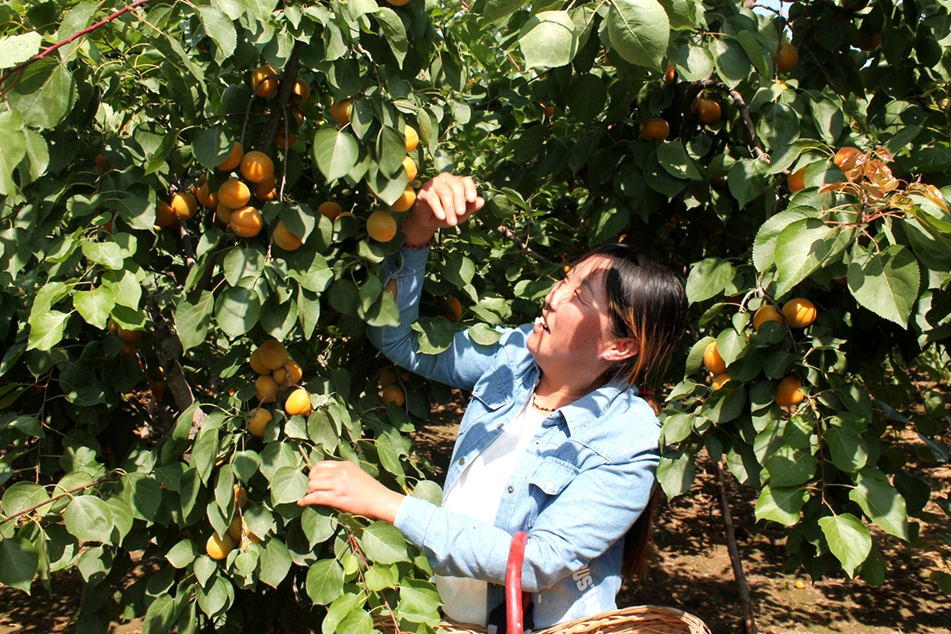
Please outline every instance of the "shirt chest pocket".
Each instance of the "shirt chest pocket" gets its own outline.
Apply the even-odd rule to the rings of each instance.
[[[578,476],[580,470],[573,465],[553,457],[547,457],[542,459],[541,463],[529,477],[529,491],[532,507],[530,515],[530,525],[534,523],[540,513],[563,492],[568,485]]]

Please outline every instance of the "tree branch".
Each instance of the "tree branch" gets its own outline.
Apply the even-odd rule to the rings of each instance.
[[[304,44],[297,40],[280,79],[280,86],[276,96],[276,101],[254,149],[266,153],[270,148],[277,132],[280,120],[283,115],[284,107],[288,102],[292,93],[300,65],[300,57]]]
[[[47,500],[10,516],[0,520],[0,525],[32,512],[44,506],[52,503],[64,497],[70,496],[73,493],[87,489],[117,479],[113,476],[108,478],[87,484],[65,491],[61,495],[54,496]]]
[[[765,153],[761,146],[757,137],[755,127],[744,99],[740,93],[719,81],[711,79],[706,79],[699,83],[705,88],[713,88],[728,93],[733,100],[737,107],[749,138],[748,144],[755,158],[760,159]]]
[[[719,502],[723,518],[727,545],[739,594],[743,616],[744,626],[746,634],[758,634],[756,626],[747,582],[743,570],[736,541],[726,488],[725,478],[722,466],[719,461],[715,461],[714,465]]]

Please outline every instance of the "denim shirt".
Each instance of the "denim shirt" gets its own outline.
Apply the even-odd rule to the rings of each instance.
[[[413,497],[404,498],[394,522],[407,539],[423,550],[437,575],[478,578],[489,582],[486,613],[504,602],[504,581],[511,536],[520,529],[528,532],[522,577],[523,590],[532,593],[535,629],[613,609],[621,581],[620,573],[624,536],[644,508],[655,484],[660,427],[657,417],[635,388],[615,381],[550,414],[515,469],[504,491],[494,526]],[[469,338],[467,329],[456,331],[451,348],[437,355],[420,354],[411,324],[417,320],[428,250],[405,249],[383,262],[383,279],[397,278],[400,327],[368,328],[369,339],[397,364],[430,379],[473,392],[461,424],[443,490],[448,493],[467,464],[499,436],[533,392],[540,371],[526,345],[532,325],[503,331],[498,344],[480,347]]]

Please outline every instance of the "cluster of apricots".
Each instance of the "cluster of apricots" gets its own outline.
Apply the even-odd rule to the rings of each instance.
[[[771,304],[766,304],[757,310],[753,317],[753,328],[757,331],[767,322],[785,323],[791,328],[805,328],[815,321],[818,311],[812,302],[803,298],[793,298],[784,304],[781,311]],[[716,341],[712,341],[705,347],[703,358],[704,365],[712,375],[711,385],[715,391],[731,380],[724,360],[718,351]],[[779,384],[775,402],[782,406],[795,406],[803,400],[802,384],[799,378],[791,375],[783,378]]]
[[[722,106],[715,100],[706,98],[702,91],[697,99],[692,103],[691,112],[703,123],[709,125],[718,122],[722,115]],[[780,74],[787,74],[791,72],[797,67],[799,59],[798,50],[790,43],[783,41],[772,55],[773,63]],[[661,142],[667,139],[670,131],[669,123],[661,117],[653,117],[646,120],[641,130],[641,138],[649,142]],[[669,62],[664,74],[664,80],[669,86],[677,82],[677,72],[675,66]]]
[[[408,373],[404,373],[400,375],[398,369],[391,366],[385,368],[380,375],[380,386],[382,390],[381,397],[385,404],[393,403],[400,408],[405,403],[405,396],[403,391],[396,383],[397,377],[407,381],[409,377]]]
[[[255,382],[256,396],[260,405],[252,411],[247,421],[248,432],[255,436],[263,437],[266,425],[273,419],[271,412],[263,406],[275,402],[282,391],[292,388],[286,397],[284,405],[284,413],[289,416],[311,414],[312,406],[309,392],[297,384],[302,378],[302,370],[298,363],[291,359],[285,346],[279,341],[272,339],[263,343],[251,353],[249,360],[251,368],[260,375]]]
[[[262,542],[262,540],[249,531],[243,517],[243,508],[248,504],[247,490],[239,484],[234,484],[235,516],[224,535],[212,533],[206,541],[206,554],[212,559],[218,561],[225,560],[235,547],[240,547],[243,551],[250,544]]]
[[[367,221],[367,231],[371,238],[380,242],[387,242],[393,239],[397,232],[397,222],[390,212],[402,213],[407,211],[415,204],[416,194],[412,184],[418,174],[418,167],[409,153],[416,149],[419,143],[419,135],[416,129],[408,125],[404,125],[404,136],[406,155],[402,162],[409,183],[398,199],[389,205],[389,211],[377,211],[371,214]],[[354,99],[343,99],[333,103],[330,109],[331,116],[339,125],[344,126],[349,124]],[[340,207],[335,203],[324,203],[318,210],[333,221],[340,215]],[[324,211],[324,205],[336,205],[336,207],[330,207]],[[336,211],[335,215],[331,216],[332,211]]]

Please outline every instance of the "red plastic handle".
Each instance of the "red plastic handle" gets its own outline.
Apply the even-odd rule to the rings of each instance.
[[[521,576],[526,542],[528,538],[527,533],[519,531],[513,536],[507,565],[506,578],[506,594],[507,634],[523,634],[524,630],[523,623],[523,605]]]

